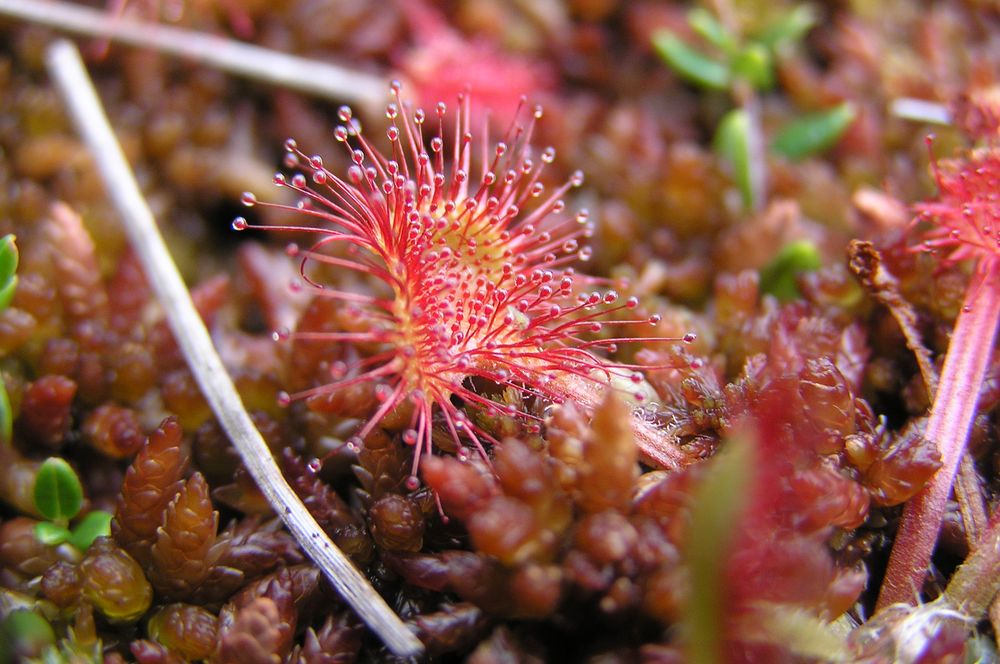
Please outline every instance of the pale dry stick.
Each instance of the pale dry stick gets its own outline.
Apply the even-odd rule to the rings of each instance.
[[[165,310],[167,320],[202,391],[247,468],[275,510],[309,556],[329,577],[337,591],[394,653],[405,658],[422,652],[423,646],[334,543],[328,538],[284,479],[263,439],[251,421],[172,260],[120,146],[115,137],[76,47],[70,41],[60,40],[51,46],[47,53],[48,68],[78,128],[95,160],[110,197],[123,218],[128,236],[143,265],[147,278]]]
[[[890,105],[890,114],[898,118],[931,124],[948,125],[952,122],[951,114],[946,105],[938,102],[913,98],[901,97],[893,100]]]
[[[66,31],[104,39],[108,39],[185,58],[234,74],[342,102],[347,101],[371,109],[384,101],[386,84],[383,77],[367,74],[320,61],[300,57],[213,35],[150,22],[141,22],[123,18],[114,18],[106,12],[54,0],[0,0],[0,15],[5,15]]]

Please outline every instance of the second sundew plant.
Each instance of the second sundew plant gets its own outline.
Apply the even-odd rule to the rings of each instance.
[[[946,264],[971,260],[974,267],[961,312],[956,320],[926,428],[926,436],[938,444],[943,465],[922,492],[907,503],[893,549],[879,599],[879,607],[886,607],[894,603],[913,603],[922,587],[945,513],[958,465],[970,432],[980,392],[992,355],[1000,317],[1000,202],[997,198],[1000,187],[1000,146],[995,122],[990,131],[982,134],[988,144],[972,151],[964,158],[941,164],[932,163],[939,191],[938,200],[917,205],[917,222],[931,224],[921,247]]]
[[[501,396],[508,387],[542,403],[575,402],[588,409],[601,402],[607,389],[621,390],[636,404],[654,396],[638,365],[608,360],[598,353],[645,337],[638,328],[658,325],[659,315],[627,315],[639,309],[638,298],[622,298],[613,290],[595,288],[599,280],[575,273],[573,266],[591,255],[584,242],[593,232],[586,210],[568,215],[563,196],[584,181],[580,171],[550,192],[543,182],[543,172],[556,156],[551,148],[534,153],[531,136],[542,111],[537,107],[523,124],[516,119],[500,142],[473,141],[469,95],[461,95],[454,118],[442,102],[429,114],[401,100],[399,83],[392,83],[393,102],[387,106],[389,154],[382,154],[366,136],[349,108],[341,107],[334,137],[348,149],[352,164],[343,178],[327,169],[319,156],[306,156],[292,139],[285,146],[291,162],[310,174],[277,175],[274,183],[301,196],[298,206],[259,202],[253,194],[244,195],[244,204],[287,208],[318,220],[318,226],[266,226],[273,230],[305,231],[320,237],[309,249],[289,248],[301,261],[302,283],[316,294],[356,308],[363,322],[360,330],[321,332],[278,330],[276,338],[306,343],[356,344],[378,349],[356,361],[333,363],[333,382],[281,397],[284,402],[328,395],[356,386],[373,385],[377,408],[347,444],[356,447],[392,413],[406,412],[409,422],[401,438],[415,448],[409,487],[417,487],[420,456],[431,454],[435,428],[449,436],[460,450],[470,448],[485,456],[485,446],[499,441],[464,412],[462,404],[518,419],[536,431],[542,423],[541,409],[513,405]],[[310,262],[353,272],[385,284],[385,297],[324,286],[310,276]],[[644,418],[635,417],[636,438],[647,460],[665,467],[679,467],[685,457]],[[481,149],[479,174],[472,173],[473,151]],[[250,227],[244,218],[234,221],[237,231]],[[608,334],[609,327],[635,331]]]

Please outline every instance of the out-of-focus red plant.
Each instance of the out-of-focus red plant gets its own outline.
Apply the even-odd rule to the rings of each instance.
[[[932,224],[924,233],[922,247],[944,264],[973,260],[974,269],[959,316],[956,321],[924,435],[940,448],[942,466],[923,491],[906,504],[878,601],[880,609],[899,602],[913,604],[917,599],[931,559],[957,469],[975,415],[980,389],[993,351],[1000,314],[1000,136],[998,132],[999,104],[989,96],[965,100],[956,107],[956,119],[968,135],[984,143],[959,159],[931,163],[939,191],[937,200],[918,204],[915,225]]]
[[[818,363],[832,364],[824,360],[812,360],[796,374],[779,361],[760,367],[760,392],[734,425],[719,454],[705,464],[688,470],[686,475],[699,478],[690,499],[690,525],[683,539],[689,587],[684,593],[683,624],[685,662],[719,662],[800,661],[794,657],[845,657],[844,644],[823,625],[851,607],[865,587],[867,573],[862,564],[837,564],[827,543],[835,528],[854,529],[868,516],[869,496],[865,487],[837,468],[828,433],[801,423],[818,415],[805,412],[800,386],[808,382]]]
[[[443,99],[452,99],[464,91],[473,93],[478,101],[478,113],[485,115],[486,110],[495,115],[495,126],[505,126],[514,119],[519,110],[521,91],[528,90],[539,92],[553,89],[555,78],[553,71],[537,59],[531,60],[502,50],[494,43],[484,37],[469,39],[461,34],[439,13],[422,0],[400,0],[397,4],[407,20],[414,44],[399,57],[398,65],[419,92],[420,102],[429,106]]]
[[[343,305],[354,323],[348,331],[276,331],[276,337],[301,343],[350,344],[365,349],[357,359],[332,363],[333,381],[285,396],[282,400],[335,399],[360,386],[371,387],[378,407],[348,444],[356,447],[394,411],[410,420],[401,438],[415,448],[409,485],[416,488],[419,457],[430,453],[436,425],[465,453],[466,444],[485,456],[484,444],[497,442],[492,434],[467,416],[460,406],[468,403],[491,415],[514,417],[538,431],[543,417],[541,408],[515,405],[495,392],[507,387],[544,404],[570,400],[592,408],[609,388],[624,391],[636,403],[654,396],[637,365],[611,361],[594,353],[642,337],[606,335],[606,328],[657,325],[660,315],[627,316],[640,307],[635,296],[622,300],[614,290],[582,290],[599,282],[576,273],[572,265],[589,257],[590,249],[581,244],[593,231],[586,211],[565,215],[564,194],[583,183],[580,171],[549,192],[542,175],[556,154],[550,147],[536,154],[529,142],[542,108],[534,109],[525,125],[515,120],[502,140],[491,146],[483,139],[480,174],[472,175],[471,105],[468,96],[460,96],[455,122],[446,124],[447,106],[440,102],[430,115],[401,101],[397,83],[392,84],[395,101],[387,106],[389,154],[382,154],[363,133],[350,108],[341,107],[334,137],[346,147],[352,161],[345,178],[328,170],[319,156],[306,156],[291,139],[285,145],[291,163],[310,173],[275,177],[275,184],[299,194],[300,204],[288,208],[319,221],[320,226],[282,226],[282,230],[314,233],[320,237],[309,249],[289,248],[301,260],[302,286]],[[678,467],[685,458],[655,427],[641,418],[632,418],[646,458],[662,466]],[[324,286],[310,276],[310,266],[349,271],[383,284],[372,294]],[[259,204],[253,193],[244,195],[246,206]],[[239,231],[250,225],[241,217],[233,223]]]

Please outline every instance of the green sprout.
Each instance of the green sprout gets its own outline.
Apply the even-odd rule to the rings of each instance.
[[[758,91],[766,91],[772,88],[776,79],[775,66],[778,55],[802,39],[817,22],[817,16],[809,6],[802,5],[779,17],[757,33],[746,37],[734,34],[710,12],[698,6],[688,13],[687,20],[693,31],[713,48],[716,54],[708,54],[689,45],[668,29],[659,31],[653,36],[653,46],[664,61],[680,75],[693,83],[709,89],[728,90],[740,81],[745,81]]]
[[[78,475],[64,459],[50,456],[41,466],[36,476],[33,492],[34,506],[46,520],[37,524],[34,533],[40,542],[52,546],[67,542],[80,551],[85,551],[97,537],[109,535],[112,515],[104,511],[96,510],[87,513],[71,529],[70,524],[83,507],[83,490]]]
[[[776,80],[776,64],[781,54],[789,50],[808,33],[817,22],[817,16],[810,6],[800,5],[783,14],[748,36],[737,34],[704,8],[693,8],[686,18],[692,30],[711,48],[709,52],[693,47],[669,30],[658,31],[652,38],[654,48],[667,65],[685,79],[707,90],[730,92],[738,107],[728,112],[719,123],[713,143],[716,154],[732,168],[734,180],[747,210],[759,209],[764,190],[763,141],[759,150],[755,149],[754,139],[761,134],[759,115],[756,111],[755,95],[772,90]],[[800,117],[779,129],[770,144],[770,152],[795,161],[823,152],[835,144],[854,120],[857,109],[849,101],[839,105]]]

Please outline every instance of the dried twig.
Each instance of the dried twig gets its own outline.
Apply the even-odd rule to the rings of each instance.
[[[0,13],[57,29],[151,49],[199,62],[240,76],[263,81],[342,102],[349,101],[361,106],[371,107],[382,102],[385,96],[386,85],[383,77],[362,73],[328,63],[296,56],[217,36],[160,24],[113,17],[106,12],[54,0],[1,0]]]
[[[937,388],[939,377],[931,359],[931,353],[922,342],[918,327],[918,316],[912,305],[900,294],[898,280],[883,266],[881,254],[870,241],[852,240],[848,250],[848,267],[858,279],[866,292],[885,306],[896,321],[905,338],[907,347],[914,354],[928,397],[932,398]]]
[[[951,124],[952,120],[951,114],[946,105],[938,102],[904,97],[893,99],[890,105],[890,114],[898,118],[931,124],[946,125]]]
[[[236,446],[244,463],[271,504],[312,560],[326,573],[339,593],[395,654],[412,657],[422,651],[422,646],[366,580],[320,528],[282,476],[264,441],[250,419],[232,382],[212,344],[210,337],[168,252],[156,224],[113,132],[76,48],[70,41],[58,41],[47,53],[47,64],[79,130],[93,155],[110,196],[122,216],[133,247],[142,262],[151,285],[164,307],[167,320],[202,391],[227,434]]]

